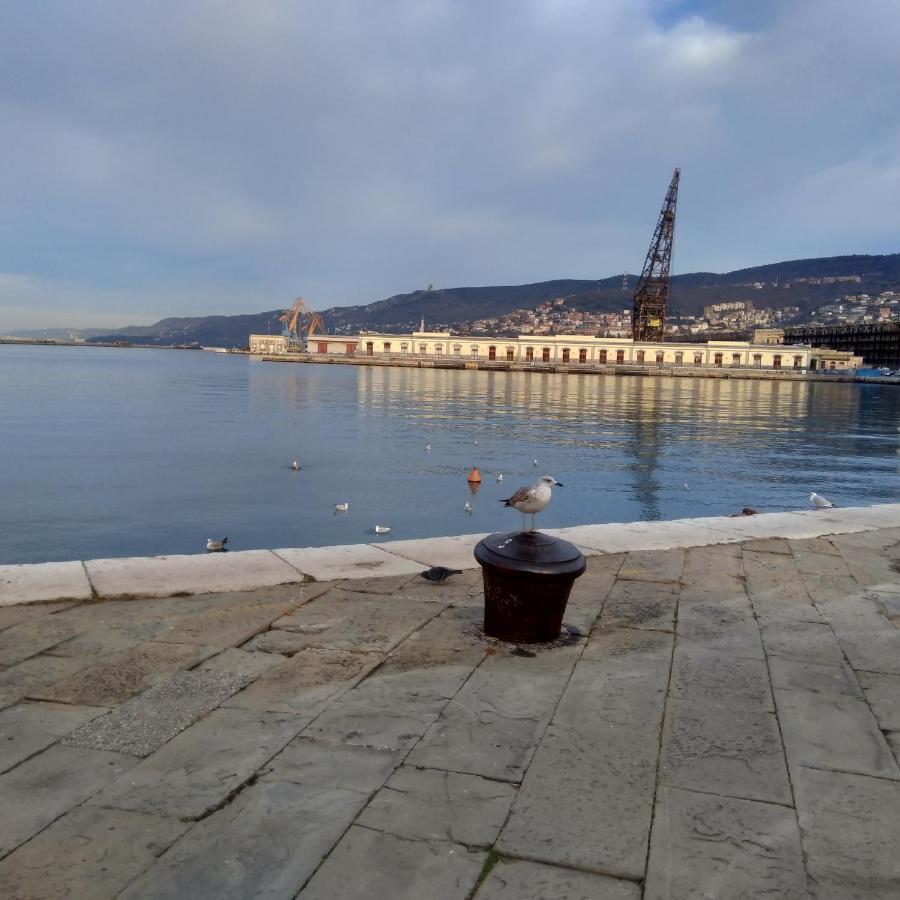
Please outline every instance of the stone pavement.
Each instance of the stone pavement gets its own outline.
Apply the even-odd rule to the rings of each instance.
[[[131,898],[409,898],[413,900],[673,900],[762,898],[900,898],[900,527],[803,539],[763,538],[730,544],[592,555],[571,596],[563,638],[551,645],[516,647],[483,638],[480,572],[472,569],[437,587],[413,575],[269,586],[252,591],[102,602],[69,601],[0,607],[0,894],[5,900]]]

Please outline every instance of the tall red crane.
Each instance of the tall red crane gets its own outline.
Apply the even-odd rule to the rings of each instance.
[[[663,341],[669,288],[670,268],[673,245],[677,195],[680,177],[680,169],[676,168],[671,180],[648,253],[633,298],[632,333],[634,341]]]

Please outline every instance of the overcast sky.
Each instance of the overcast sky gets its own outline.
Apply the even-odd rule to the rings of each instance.
[[[0,0],[0,333],[11,328],[149,323],[167,315],[230,314],[286,306],[300,293],[316,308],[369,302],[422,287],[522,283],[561,277],[597,278],[640,269],[672,169],[682,167],[673,271],[720,271],[797,257],[900,251],[900,7],[897,0],[726,0],[703,2],[666,0],[190,0]]]

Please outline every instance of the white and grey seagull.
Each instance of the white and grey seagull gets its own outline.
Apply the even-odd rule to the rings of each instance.
[[[227,536],[222,539],[216,539],[208,538],[206,544],[207,552],[224,552],[228,548],[224,547],[228,540]]]
[[[532,518],[531,532],[535,530],[535,515],[544,509],[551,499],[551,486],[564,486],[552,476],[544,475],[533,485],[519,488],[512,496],[502,501],[507,507],[511,507],[523,514],[523,528],[525,524],[525,516],[530,514]]]
[[[809,498],[813,508],[819,509],[834,508],[835,504],[823,496],[816,493],[817,492],[812,492]]]

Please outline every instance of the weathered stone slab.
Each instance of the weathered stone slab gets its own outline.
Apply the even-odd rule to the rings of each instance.
[[[685,557],[685,551],[680,549],[662,551],[630,551],[618,573],[617,581],[645,581],[665,583],[678,583],[684,567]]]
[[[840,644],[854,670],[900,674],[900,631],[896,628],[877,633],[867,632],[840,632]]]
[[[475,569],[478,565],[474,557],[474,549],[480,540],[488,536],[486,532],[481,534],[413,540],[394,540],[379,546],[386,551],[428,567],[440,565],[450,568]]]
[[[78,601],[62,601],[58,602],[45,602],[30,605],[24,604],[9,606],[0,606],[0,631],[10,628],[22,622],[50,615],[62,610],[70,609],[78,604]]]
[[[34,698],[77,704],[101,706],[115,706],[150,686],[157,676],[182,668],[188,668],[211,653],[208,649],[188,644],[172,644],[157,642],[146,642],[130,650],[110,656],[77,672],[74,676],[64,678],[49,686],[29,692]]]
[[[865,702],[851,697],[793,691],[776,690],[775,695],[785,746],[792,769],[802,765],[896,778],[900,778],[900,773],[875,719]]]
[[[402,759],[402,754],[391,750],[367,748],[358,746],[336,744],[311,739],[303,735],[293,740],[267,765],[261,781],[285,781],[320,790],[345,789],[369,796],[382,787]]]
[[[379,547],[368,544],[356,544],[313,548],[281,549],[272,551],[295,568],[319,581],[394,576],[415,575],[423,569],[421,564],[398,556]]]
[[[615,571],[607,568],[598,568],[593,571],[589,559],[587,571],[576,580],[571,590],[568,602],[569,606],[581,606],[599,609],[607,597],[615,581]],[[593,557],[591,559],[601,559],[601,557]],[[619,566],[614,568],[617,572]]]
[[[865,694],[865,698],[875,716],[882,731],[900,731],[900,676],[888,674],[860,672],[858,678]]]
[[[845,665],[826,665],[776,657],[770,657],[769,664],[773,688],[788,690],[844,695],[863,698],[855,674]]]
[[[254,785],[243,792],[230,804],[197,824],[121,895],[122,900],[173,900],[177,898],[214,898],[218,900],[245,900],[250,897],[291,899],[341,837],[367,799],[367,794],[342,788],[327,788],[268,782]]]
[[[492,869],[476,894],[477,900],[546,900],[551,897],[560,900],[640,900],[641,892],[638,885],[632,882],[565,868],[522,860],[501,860]]]
[[[260,587],[302,581],[303,575],[278,556],[266,549],[224,553],[90,560],[84,563],[97,594],[104,598],[139,597],[168,597],[176,594],[245,591]]]
[[[369,803],[356,820],[358,824],[405,839],[438,841],[445,840],[471,846],[491,847],[505,821],[516,792],[513,785],[465,774],[403,766],[396,771],[386,784]]]
[[[288,616],[284,616],[273,622],[273,628],[294,634],[293,638],[262,635],[248,645],[248,649],[270,647],[274,650],[294,648],[292,652],[308,648],[343,650],[358,652],[386,652],[435,615],[441,609],[434,604],[396,596],[388,597],[332,590],[328,594],[305,606]]]
[[[0,566],[0,606],[60,600],[90,600],[92,596],[91,588],[84,567],[80,561]]]
[[[672,630],[674,626],[675,611],[677,603],[677,589],[675,585],[646,582],[617,580],[610,592],[604,607],[598,626],[604,630],[623,627],[662,630]]]
[[[207,671],[228,672],[238,675],[245,675],[254,678],[285,662],[286,658],[274,653],[259,653],[237,648],[230,648],[204,661],[198,668],[198,671]]]
[[[742,545],[743,550],[758,553],[762,552],[782,554],[788,556],[792,556],[792,551],[791,546],[788,540],[781,538],[762,538],[744,541]]]
[[[62,814],[83,802],[113,780],[129,770],[136,761],[133,757],[102,751],[92,751],[69,747],[55,746],[24,762],[0,777],[0,801],[4,810],[16,813],[0,815],[0,858],[40,831]]]
[[[49,655],[60,656],[97,658],[129,650],[154,637],[163,627],[158,624],[148,624],[142,630],[132,626],[125,629],[108,626],[99,626],[77,635],[45,651]]]
[[[674,653],[670,694],[675,697],[720,705],[737,705],[756,710],[774,711],[767,667],[765,660],[734,656],[724,651],[706,651],[701,643],[683,643],[679,641]]]
[[[88,661],[81,659],[65,659],[46,656],[35,656],[0,672],[0,708],[9,706],[32,694],[38,694],[46,687],[65,677],[70,677],[86,666]]]
[[[171,678],[151,688],[107,715],[95,719],[67,736],[63,741],[66,745],[119,752],[141,757],[148,756],[203,715],[213,709],[252,680],[246,676],[217,672],[179,672]]]
[[[377,654],[354,653],[336,650],[303,650],[281,665],[264,674],[252,685],[226,701],[227,707],[300,715],[311,718],[319,714],[332,699],[352,686],[383,658]]]
[[[668,668],[635,666],[635,654],[595,661],[579,662],[531,764],[496,847],[501,853],[637,879],[644,875],[653,804],[660,731]]]
[[[823,623],[800,621],[778,616],[761,615],[760,620],[760,631],[767,654],[797,661],[815,663],[822,665],[841,665],[844,661],[844,655],[830,625]]]
[[[460,845],[447,842],[408,841],[353,825],[298,897],[302,900],[340,900],[344,898],[390,898],[394,900],[459,900],[466,897],[476,883],[484,861],[484,854],[472,852]]]
[[[131,812],[84,807],[72,810],[0,862],[0,895],[7,900],[73,900],[80,897],[101,900],[115,897],[129,882],[155,861],[157,856],[187,829],[187,823]]]
[[[424,587],[431,587],[432,583],[410,574],[403,575],[363,577],[350,579],[334,583],[343,590],[360,593],[368,593],[386,595],[393,595],[402,592],[404,588],[408,586],[414,588],[420,585]],[[455,576],[449,581],[444,583],[444,587],[458,587],[465,584],[468,580],[467,576],[480,576],[479,572],[472,570]],[[415,564],[417,573],[425,571],[424,565]],[[441,587],[437,586],[440,592]]]
[[[661,782],[672,786],[747,799],[786,804],[793,802],[776,717],[759,707],[711,705],[707,700],[687,700],[669,699],[667,707],[660,772]]]
[[[724,517],[711,517],[670,521],[615,523],[579,526],[555,529],[546,529],[546,533],[558,536],[575,544],[586,553],[616,554],[625,551],[647,552],[652,551],[665,551],[680,548],[717,544],[740,540],[740,536],[734,526],[734,521]]]
[[[257,772],[261,767],[298,734],[308,721],[299,717],[241,710],[218,709],[176,737],[92,799],[91,804],[182,818],[198,818],[213,809]]]
[[[720,797],[661,786],[658,794],[644,900],[666,900],[722,897],[731,900],[758,900],[763,896],[781,900],[808,900],[800,837],[793,809],[764,803]]]
[[[697,645],[706,651],[721,652],[731,656],[763,660],[764,656],[758,625],[746,596],[722,601],[685,602],[683,589],[679,598],[677,630],[679,641]]]
[[[407,759],[410,764],[487,776],[504,780],[519,781],[561,695],[582,647],[576,646],[541,651],[532,657],[499,653],[489,657],[471,676]]]
[[[752,593],[757,593],[770,588],[783,585],[801,580],[800,572],[792,555],[788,556],[783,554],[751,550],[744,546],[742,553],[744,574],[747,580],[748,590]]]
[[[606,631],[596,631],[592,633],[581,659],[606,663],[613,668],[618,679],[636,677],[642,681],[652,669],[659,684],[664,686],[668,679],[673,649],[672,634],[636,628],[619,628]]]
[[[836,556],[840,555],[838,550],[834,545],[829,537],[825,536],[803,540],[789,540],[788,544],[796,559],[798,554],[822,554]]]
[[[900,870],[896,864],[900,854],[900,783],[845,773],[822,771],[801,767],[794,774],[798,816],[803,838],[809,872],[816,900],[895,900],[900,894]]]
[[[714,546],[689,548],[685,551],[683,568],[679,579],[683,584],[719,582],[725,579],[738,579],[743,577],[743,563],[741,547],[735,544],[723,544]]]
[[[844,560],[832,546],[832,553],[812,552],[799,549],[799,545],[795,545],[793,555],[799,571],[805,576],[812,576],[817,579],[852,579],[851,573]]]
[[[77,628],[59,615],[48,615],[26,621],[0,632],[0,666],[11,666],[60,643],[77,633]]]
[[[101,708],[71,706],[59,704],[33,703],[23,703],[4,710],[0,715],[0,772],[4,772],[54,743],[60,738],[92,719],[103,714],[105,710]]]

